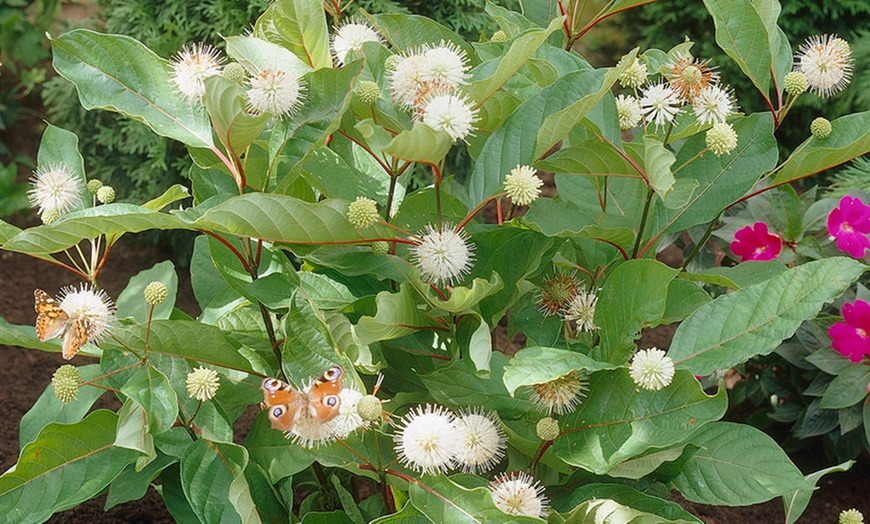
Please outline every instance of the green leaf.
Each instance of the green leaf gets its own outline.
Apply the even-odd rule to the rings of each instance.
[[[37,338],[35,328],[31,325],[14,325],[9,323],[4,319],[0,317],[0,344],[12,346],[17,346],[35,349],[43,351],[61,353],[61,345],[59,341],[55,340],[42,342]],[[88,347],[86,345],[82,351],[87,351]]]
[[[52,40],[54,69],[62,76],[76,85],[81,103],[86,109],[99,108],[118,112],[147,125],[158,135],[174,139],[193,147],[214,148],[208,117],[202,109],[186,102],[174,92],[166,62],[141,43],[132,38],[121,35],[107,35],[77,28]]]
[[[654,514],[671,522],[690,523],[702,523],[699,519],[681,507],[677,503],[665,500],[643,493],[623,484],[601,484],[594,483],[581,486],[573,490],[568,497],[558,499],[553,501],[554,508],[561,512],[573,510],[579,504],[597,499],[607,499],[629,507],[634,510]],[[613,524],[628,522],[616,519],[611,521],[604,520]],[[661,519],[654,522],[663,522]]]
[[[41,430],[48,424],[54,422],[64,424],[79,422],[88,412],[93,404],[104,394],[104,390],[96,387],[84,387],[79,389],[78,397],[74,401],[63,403],[57,399],[53,387],[49,384],[34,404],[22,417],[19,424],[19,446],[22,448],[36,438]],[[78,366],[83,383],[96,378],[102,374],[99,365]]]
[[[831,122],[832,130],[831,135],[825,139],[817,139],[812,136],[795,150],[777,171],[772,183],[779,185],[824,171],[870,152],[870,110],[841,117]]]
[[[835,377],[826,390],[821,400],[819,407],[825,409],[837,409],[849,407],[863,400],[867,397],[867,386],[870,381],[870,369],[866,366],[853,366],[848,368],[843,372]]]
[[[402,52],[418,47],[424,44],[435,45],[439,44],[442,40],[455,44],[472,60],[475,56],[474,49],[458,34],[429,18],[417,15],[395,14],[383,14],[371,15],[360,9],[361,13],[371,20],[380,33],[388,40],[397,51]]]
[[[608,276],[599,294],[595,312],[594,324],[600,328],[601,343],[592,356],[616,364],[625,363],[636,347],[634,342],[643,327],[658,325],[665,312],[669,285],[679,271],[653,260],[631,260],[622,264]]]
[[[640,511],[628,506],[622,505],[613,500],[606,498],[596,498],[582,503],[566,515],[558,514],[550,518],[548,522],[556,524],[566,523],[577,524],[597,524],[601,523],[626,524],[659,524],[663,523],[676,524],[686,524],[700,522],[696,519],[690,519],[664,520],[657,514]]]
[[[699,448],[685,462],[669,484],[675,488],[688,500],[705,504],[728,505],[746,505],[757,504],[794,491],[812,489],[811,485],[775,441],[760,430],[748,425],[725,422],[715,422],[704,427],[692,436],[689,442]]]
[[[258,415],[255,419],[247,438],[244,443],[252,461],[257,463],[264,469],[272,483],[276,483],[280,480],[296,474],[308,468],[313,461],[311,455],[301,447],[292,444],[281,431],[272,428],[268,417],[264,415]]]
[[[377,306],[377,312],[375,316],[365,316],[361,317],[355,329],[361,343],[365,345],[380,341],[394,339],[413,333],[422,329],[428,329],[436,325],[424,315],[423,311],[419,310],[414,299],[415,293],[412,287],[407,284],[401,284],[399,293],[391,293],[386,291],[378,293],[376,300]]]
[[[73,176],[80,184],[81,195],[73,209],[85,208],[91,205],[87,196],[88,192],[84,189],[87,181],[83,158],[78,147],[79,141],[76,134],[61,128],[48,124],[41,138],[37,158],[37,165],[43,168],[55,165],[63,165],[72,171]]]
[[[254,75],[268,67],[279,69],[300,78],[312,70],[310,66],[294,53],[267,38],[252,36],[233,36],[225,38],[227,49],[227,54],[244,66],[248,73]],[[268,8],[264,16],[269,13]]]
[[[841,464],[825,468],[805,476],[806,480],[811,485],[810,489],[798,490],[788,494],[783,495],[783,505],[787,524],[794,524],[806,509],[809,503],[813,493],[817,488],[818,482],[822,476],[832,473],[848,471],[855,463],[852,459]]]
[[[105,410],[97,410],[76,424],[49,424],[43,429],[35,440],[23,448],[16,467],[0,476],[0,514],[6,522],[39,522],[47,520],[53,513],[73,507],[97,495],[130,463],[136,459],[138,453],[113,446],[118,415]]]
[[[759,261],[746,261],[730,267],[719,266],[705,269],[700,273],[681,273],[678,278],[687,280],[716,285],[728,288],[738,289],[763,282],[780,274],[787,269],[784,263],[777,260],[763,262]]]
[[[178,408],[177,397],[165,375],[149,364],[138,368],[133,375],[120,390],[144,409],[148,418],[149,431],[155,435],[169,430],[175,422],[178,415]]]
[[[553,155],[534,163],[537,169],[559,173],[582,175],[614,176],[639,178],[640,174],[630,162],[612,146],[596,139],[589,139],[560,150]]]
[[[174,184],[159,196],[142,204],[142,207],[150,210],[159,211],[171,204],[180,200],[190,198],[190,193],[188,188],[180,184]]]
[[[136,468],[140,467],[156,458],[156,453],[153,435],[149,432],[147,412],[130,398],[122,406],[118,413],[118,419],[117,432],[114,445],[118,447],[133,450],[143,454],[137,459]]]
[[[342,361],[338,345],[323,313],[317,310],[297,296],[287,315],[281,320],[286,336],[282,348],[284,374],[296,384],[304,384],[314,377],[319,377],[323,371],[336,364],[344,364],[347,369],[347,363]],[[346,384],[350,376],[344,376]]]
[[[615,369],[613,365],[597,361],[583,354],[561,349],[545,347],[526,347],[516,353],[505,368],[503,380],[508,393],[513,396],[518,388],[547,382],[566,375],[572,371],[585,371],[592,372],[607,369]]]
[[[426,476],[417,482],[411,483],[409,489],[410,503],[433,522],[466,523],[501,522],[505,520],[506,514],[496,507],[491,494],[486,488],[467,489],[443,476]],[[518,516],[510,516],[510,522],[523,523],[536,523],[541,521],[536,518]]]
[[[411,130],[404,130],[394,137],[391,142],[383,148],[384,152],[397,158],[413,162],[418,162],[433,165],[437,165],[443,160],[453,143],[453,139],[444,131],[436,130],[421,122],[416,122]]]
[[[205,79],[206,93],[203,102],[209,113],[215,133],[223,145],[233,157],[238,157],[260,134],[271,117],[267,112],[259,115],[249,113],[246,109],[246,93],[238,83],[216,75]]]
[[[667,206],[667,198],[674,187],[676,181],[671,171],[671,167],[676,159],[674,155],[669,150],[665,148],[661,141],[650,137],[645,136],[643,140],[644,150],[644,165],[649,181],[650,186]]]
[[[177,459],[163,454],[158,454],[156,459],[151,462],[138,472],[133,464],[127,466],[112,482],[109,487],[109,491],[104,509],[106,511],[120,504],[142,498],[151,486],[151,482],[160,475],[162,471],[177,461]]]
[[[696,379],[688,372],[678,371],[670,385],[658,392],[638,388],[625,368],[594,373],[590,376],[588,397],[584,399],[576,411],[562,418],[563,435],[554,442],[553,447],[557,456],[568,463],[598,474],[604,474],[621,462],[641,455],[654,448],[665,448],[684,442],[688,436],[706,424],[723,416],[727,405],[727,393],[723,387],[713,398],[704,393]]]
[[[171,316],[175,303],[178,281],[174,266],[171,261],[167,260],[158,263],[148,269],[141,271],[131,278],[127,285],[116,300],[116,318],[126,318],[131,317],[140,323],[146,323],[151,306],[146,301],[144,295],[145,288],[152,282],[159,282],[165,285],[167,289],[167,296],[165,301],[153,308],[151,319],[167,319]]]
[[[678,366],[689,369],[696,375],[706,376],[718,369],[727,369],[754,356],[770,353],[785,339],[791,336],[803,321],[815,317],[823,305],[840,296],[847,287],[865,271],[866,266],[850,259],[837,257],[807,263],[788,270],[770,280],[723,295],[701,307],[681,323],[670,346],[669,355]]]
[[[498,273],[493,272],[489,279],[475,278],[472,282],[471,287],[463,286],[452,287],[450,295],[446,301],[441,300],[433,290],[429,287],[425,287],[425,295],[430,304],[440,309],[454,314],[458,314],[469,311],[483,299],[496,293],[503,288],[503,284]]]
[[[243,471],[248,462],[248,457],[245,448],[231,443],[213,442],[201,437],[186,450],[181,459],[181,476],[184,493],[192,508],[202,522],[220,522],[224,519],[236,520],[235,512],[242,517],[242,522],[261,522],[253,503]]]
[[[318,0],[280,0],[273,3],[256,22],[254,28],[254,35],[281,45],[291,51],[314,69],[331,68],[333,64],[329,43],[329,35],[322,3]]]

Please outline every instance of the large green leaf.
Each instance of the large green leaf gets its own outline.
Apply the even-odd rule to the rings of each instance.
[[[409,489],[410,503],[433,522],[454,523],[458,524],[465,523],[504,522],[508,517],[510,522],[523,523],[538,523],[540,519],[521,516],[508,516],[495,506],[490,491],[484,488],[467,489],[443,476],[426,476],[421,480],[410,485]]]
[[[846,408],[854,405],[863,400],[867,397],[867,386],[870,381],[870,370],[865,366],[859,366],[855,365],[848,368],[843,372],[836,376],[830,384],[822,397],[819,407],[825,409],[837,409]]]
[[[456,45],[472,60],[476,57],[473,49],[461,36],[431,19],[423,16],[400,14],[385,14],[371,15],[362,11],[374,24],[379,31],[393,46],[398,52],[404,52],[418,47],[425,44],[438,45],[442,40]]]
[[[238,83],[216,75],[205,79],[206,93],[204,99],[204,104],[210,114],[215,133],[223,145],[233,157],[238,157],[260,134],[271,117],[267,112],[258,115],[249,113],[246,108],[246,93]]]
[[[693,435],[689,442],[698,447],[677,472],[671,483],[688,500],[705,504],[728,505],[746,505],[757,504],[797,490],[811,489],[810,485],[799,470],[772,438],[752,426],[725,422],[716,422],[706,426]]]
[[[247,451],[243,447],[231,443],[213,442],[201,437],[186,450],[181,459],[181,476],[184,492],[194,511],[202,522],[231,522],[260,523],[260,518],[252,500],[249,488],[243,472],[248,462]]]
[[[0,318],[0,344],[11,346],[18,346],[45,351],[61,353],[61,343],[56,340],[42,342],[37,338],[35,328],[31,325],[16,325],[8,323],[5,319]],[[87,351],[88,347],[87,344],[82,350]]]
[[[37,164],[42,168],[61,164],[71,170],[73,177],[79,181],[81,193],[77,203],[72,209],[88,207],[90,203],[85,186],[87,179],[84,166],[84,161],[78,147],[78,137],[73,133],[64,129],[48,124],[41,138],[37,158]]]
[[[866,270],[867,266],[851,259],[837,257],[810,262],[788,270],[765,282],[744,288],[722,296],[702,306],[681,323],[670,346],[669,355],[679,367],[687,368],[697,375],[707,376],[718,369],[727,369],[754,356],[771,353],[785,338],[791,337],[803,321],[814,318],[824,304],[832,301]]]
[[[118,112],[144,123],[159,135],[175,139],[193,147],[214,148],[210,125],[205,111],[185,101],[174,92],[166,62],[141,43],[132,38],[121,35],[107,35],[77,28],[52,40],[54,69],[62,76],[76,85],[81,103],[87,109],[100,108]]]
[[[305,449],[290,443],[283,432],[273,429],[268,417],[264,414],[256,417],[245,441],[245,447],[249,452],[251,460],[261,466],[266,472],[273,483],[302,471],[309,467],[314,460]]]
[[[616,366],[595,360],[583,354],[561,349],[546,347],[527,347],[517,352],[505,368],[503,380],[507,391],[513,396],[519,387],[548,382],[568,374],[572,371],[584,371],[591,372],[606,369],[612,369]]]
[[[416,122],[412,129],[402,131],[397,135],[384,147],[383,151],[397,158],[409,161],[437,165],[443,160],[453,143],[452,138],[444,131],[436,130],[421,122]]]
[[[97,495],[130,463],[134,461],[138,453],[113,446],[117,415],[106,410],[97,410],[76,424],[49,424],[43,429],[35,440],[23,448],[14,470],[8,471],[0,477],[0,521],[9,523],[42,522],[55,512],[73,507]]]
[[[574,490],[567,496],[561,496],[553,501],[553,507],[560,512],[566,512],[587,501],[598,499],[608,499],[636,510],[654,514],[661,518],[671,519],[667,522],[696,523],[702,523],[699,519],[676,503],[643,493],[623,484],[617,484],[591,483],[582,485]],[[624,521],[615,519],[612,524],[617,524]],[[654,522],[662,522],[660,519]]]
[[[173,264],[169,259],[156,264],[150,268],[141,271],[132,277],[125,288],[118,297],[116,301],[116,318],[123,318],[132,317],[138,322],[143,323],[147,321],[150,311],[152,319],[168,319],[172,313],[175,303],[178,284],[178,278]],[[158,282],[166,286],[167,292],[165,301],[153,307],[145,300],[144,291],[151,282]]]
[[[594,498],[579,505],[572,511],[566,515],[558,514],[553,516],[548,522],[552,524],[568,523],[573,524],[687,524],[699,522],[695,519],[663,519],[660,515],[637,510],[631,507],[620,504],[613,500],[606,498]]]
[[[150,432],[155,435],[169,430],[176,421],[178,413],[178,406],[177,397],[165,375],[151,365],[147,364],[135,370],[133,375],[120,390],[145,410]]]
[[[623,263],[608,276],[599,294],[594,320],[596,326],[600,329],[601,345],[593,351],[593,356],[612,363],[619,364],[626,362],[636,347],[634,342],[643,327],[658,325],[664,315],[670,282],[677,276],[678,271],[657,261],[645,260],[633,260]]]
[[[226,38],[227,48],[227,54],[243,65],[250,74],[254,75],[267,68],[279,69],[300,78],[312,70],[309,64],[286,48],[269,40],[252,36],[232,36]]]
[[[779,185],[830,169],[847,161],[870,152],[870,110],[859,113],[846,115],[831,122],[832,130],[831,135],[824,139],[818,139],[811,137],[797,148],[779,168],[772,183]]]
[[[723,416],[727,405],[727,393],[723,387],[714,397],[706,395],[690,372],[678,371],[670,385],[658,392],[637,388],[627,369],[596,372],[590,377],[588,397],[583,400],[575,412],[564,417],[561,422],[564,433],[553,444],[556,455],[567,462],[598,474],[603,474],[622,461],[638,456],[654,448],[666,448],[683,442],[692,433],[706,424]]]
[[[805,476],[807,481],[811,487],[810,489],[802,489],[783,495],[783,504],[785,512],[786,524],[794,524],[807,507],[821,477],[829,473],[846,472],[854,465],[855,461],[851,460],[820,470]]]
[[[420,330],[433,328],[437,325],[427,318],[423,311],[419,310],[415,301],[415,292],[410,285],[402,284],[398,293],[382,292],[377,294],[377,312],[375,316],[363,316],[357,324],[355,329],[361,343],[366,344],[379,341],[398,338]]]
[[[278,44],[290,50],[306,63],[315,69],[332,67],[333,63],[329,43],[329,34],[321,0],[278,0],[272,4],[256,22],[254,28],[254,35]]]

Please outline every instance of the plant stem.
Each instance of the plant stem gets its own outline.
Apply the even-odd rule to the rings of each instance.
[[[722,212],[720,212],[709,224],[703,236],[695,245],[690,253],[685,258],[680,267],[683,271],[699,252],[701,248],[707,241],[710,237],[715,226],[717,224]]]
[[[638,252],[645,228],[652,199],[654,192],[651,187],[649,188],[643,211],[635,244],[633,248],[631,258],[635,258]]]

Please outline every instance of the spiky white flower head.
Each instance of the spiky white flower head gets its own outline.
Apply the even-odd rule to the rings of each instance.
[[[786,75],[784,79],[784,87],[787,94],[794,96],[798,96],[806,91],[808,87],[808,83],[806,75],[805,75],[799,71],[792,71]]]
[[[515,471],[498,476],[489,486],[493,501],[498,508],[505,513],[513,515],[543,518],[547,515],[549,501],[544,495],[544,489],[539,482],[524,472]]]
[[[492,412],[486,412],[480,407],[462,410],[454,423],[459,436],[459,444],[453,461],[465,472],[472,473],[483,473],[493,468],[504,456],[506,445],[506,440],[503,430]]]
[[[569,303],[567,307],[563,312],[563,319],[570,321],[575,321],[578,330],[591,332],[597,330],[598,328],[593,321],[598,297],[593,289],[588,291],[581,289],[574,296]]]
[[[375,223],[380,217],[377,210],[377,203],[373,200],[359,195],[355,200],[349,204],[347,212],[347,218],[350,223],[357,228],[364,229],[369,227]]]
[[[464,51],[454,43],[441,41],[438,46],[424,48],[422,52],[423,59],[420,74],[421,81],[430,85],[455,90],[465,83],[468,77],[468,61]]]
[[[543,182],[537,175],[537,170],[528,165],[519,165],[510,171],[505,180],[505,190],[508,196],[515,205],[523,206],[528,205],[539,197]]]
[[[395,64],[389,76],[394,102],[407,109],[411,109],[415,107],[420,99],[421,93],[422,80],[421,76],[424,57],[412,51],[412,52],[402,55],[392,55],[400,57],[394,60]]]
[[[304,82],[294,74],[278,69],[266,68],[248,80],[249,88],[247,92],[249,111],[260,114],[264,112],[279,116],[288,116],[294,113],[304,98]]]
[[[738,136],[730,123],[716,123],[706,132],[706,142],[708,149],[717,156],[729,153],[735,149],[738,143]]]
[[[362,50],[362,45],[366,42],[383,42],[382,36],[363,19],[355,19],[338,27],[335,32],[332,38],[331,47],[336,63],[340,66],[344,65],[347,53],[352,50],[358,52]]]
[[[340,402],[339,414],[327,423],[334,438],[345,439],[352,433],[364,425],[364,421],[358,412],[358,405],[364,394],[352,388],[344,388],[339,392]]]
[[[403,417],[394,436],[396,451],[401,462],[414,471],[436,474],[448,471],[452,463],[461,441],[455,425],[455,415],[442,406],[426,404],[425,408],[418,406]]]
[[[187,375],[186,384],[186,388],[190,397],[203,402],[209,400],[214,397],[219,387],[219,380],[217,372],[212,369],[201,366],[199,366]]]
[[[411,249],[412,259],[420,271],[424,280],[430,283],[443,286],[452,285],[461,280],[470,270],[473,264],[474,257],[473,252],[474,244],[469,242],[464,230],[457,232],[449,225],[445,223],[440,231],[431,225],[427,226],[426,231]]]
[[[621,130],[627,130],[636,127],[640,122],[643,115],[640,103],[636,97],[629,95],[618,95],[615,100],[619,125]]]
[[[287,432],[285,436],[293,439],[293,442],[301,447],[308,449],[319,447],[331,443],[334,439],[333,431],[330,425],[310,416],[301,416],[294,426],[291,431]]]
[[[564,414],[573,412],[582,400],[588,388],[588,382],[585,376],[573,369],[572,371],[562,376],[544,383],[531,385],[533,401],[541,411],[549,415],[553,413]]]
[[[81,375],[77,367],[67,364],[58,368],[53,375],[51,381],[55,394],[59,401],[65,404],[76,399],[80,388],[81,380]]]
[[[446,94],[437,94],[428,98],[421,110],[422,122],[434,129],[445,131],[454,141],[463,140],[473,131],[473,125],[477,119],[477,110],[473,108],[471,103],[464,95]]]
[[[724,122],[727,117],[735,111],[735,101],[732,93],[729,89],[721,87],[717,85],[709,85],[698,93],[695,97],[692,104],[693,109],[698,121],[701,125],[712,124],[719,122]]]
[[[220,74],[222,60],[216,48],[200,43],[190,45],[186,45],[171,61],[170,81],[178,90],[188,103],[201,101],[205,93],[204,80],[209,77]]]
[[[640,103],[644,116],[648,122],[652,122],[658,127],[672,122],[679,111],[682,102],[676,91],[670,85],[663,83],[658,83],[643,90]]]
[[[637,89],[647,80],[648,73],[646,64],[635,58],[634,58],[630,66],[619,75],[618,81],[623,88]],[[617,65],[617,67],[622,65],[625,58],[622,58]]]
[[[810,128],[812,134],[814,138],[821,140],[825,139],[831,134],[832,130],[832,125],[830,121],[822,117],[818,117],[812,121]]]
[[[88,327],[87,342],[98,342],[114,320],[115,306],[107,293],[103,290],[97,291],[93,286],[86,284],[81,284],[77,290],[74,286],[64,287],[59,294],[59,306],[69,317],[71,321],[84,320],[84,324]]]
[[[637,385],[645,389],[655,391],[660,390],[670,384],[674,376],[675,372],[673,361],[666,355],[665,351],[653,348],[638,351],[633,358],[630,367],[630,375]]]
[[[40,216],[49,210],[54,210],[60,215],[65,214],[77,206],[83,192],[82,184],[74,174],[73,170],[65,164],[59,163],[39,166],[30,179],[32,186],[28,193],[29,200],[33,207],[37,207]]]
[[[835,35],[814,35],[806,39],[799,49],[795,57],[795,70],[799,71],[806,76],[810,91],[821,97],[825,98],[844,90],[850,81],[854,60],[848,43]]]

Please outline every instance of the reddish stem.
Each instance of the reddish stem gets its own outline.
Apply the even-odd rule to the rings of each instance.
[[[222,243],[231,250],[232,253],[236,256],[243,266],[246,272],[251,273],[251,269],[244,257],[229,241],[217,234],[203,229],[197,229],[201,232],[216,239]]]

